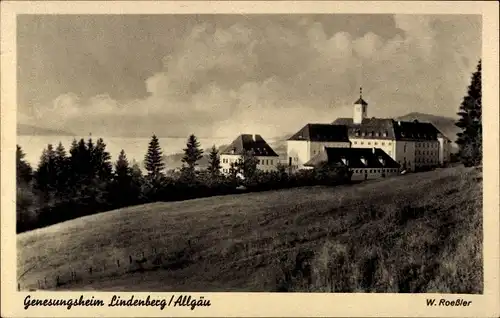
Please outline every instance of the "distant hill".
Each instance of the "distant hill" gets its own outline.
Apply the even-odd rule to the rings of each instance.
[[[53,135],[62,136],[77,136],[73,133],[61,130],[46,128],[31,125],[18,123],[17,126],[17,135],[20,136],[27,136],[25,135],[34,136],[55,136]]]
[[[431,123],[447,137],[454,142],[456,139],[456,135],[460,130],[455,124],[456,120],[452,118],[448,117],[441,116],[422,113],[417,112],[414,112],[395,118],[396,120],[409,121],[417,120],[421,122],[427,122]]]

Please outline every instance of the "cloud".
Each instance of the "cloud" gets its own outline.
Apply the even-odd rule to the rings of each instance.
[[[107,95],[101,95],[88,98],[71,93],[62,95],[55,99],[51,107],[40,108],[37,117],[59,127],[91,130],[97,134],[141,134],[186,135],[193,132],[201,135],[231,137],[244,132],[262,134],[269,137],[295,131],[308,122],[331,122],[338,116],[351,116],[351,103],[356,99],[359,85],[364,85],[370,115],[395,116],[411,111],[429,112],[450,115],[455,113],[480,55],[481,39],[481,27],[479,18],[464,17],[396,15],[393,20],[402,33],[388,39],[371,31],[358,38],[343,30],[328,36],[322,23],[305,18],[285,25],[271,19],[265,24],[254,25],[244,21],[225,26],[207,23],[196,24],[185,37],[177,40],[174,50],[164,56],[162,69],[151,75],[144,83],[148,96],[134,100],[118,101]]]

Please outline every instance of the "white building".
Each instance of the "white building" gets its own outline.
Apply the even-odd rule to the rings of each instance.
[[[243,152],[251,151],[258,160],[257,169],[259,170],[268,172],[277,170],[277,166],[279,162],[279,156],[260,135],[242,134],[235,139],[220,155],[221,171],[224,175],[230,173],[231,164],[234,164],[240,160]]]
[[[412,171],[429,167],[443,165],[449,162],[451,151],[451,141],[447,138],[431,123],[399,121],[388,118],[367,118],[368,103],[360,95],[359,99],[354,104],[352,118],[338,118],[331,124],[311,124],[307,125],[289,139],[287,144],[288,148],[289,165],[292,170],[304,168],[304,164],[314,157],[321,146],[325,147],[377,148],[383,151],[399,164],[402,170]],[[311,147],[314,143],[317,147]]]
[[[295,170],[304,168],[304,164],[307,162],[313,157],[322,152],[325,147],[350,148],[351,144],[348,137],[348,132],[346,127],[342,126],[327,124],[308,124],[287,140],[287,149],[288,165],[290,169]]]

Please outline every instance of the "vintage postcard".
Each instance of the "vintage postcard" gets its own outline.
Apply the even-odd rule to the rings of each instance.
[[[1,3],[1,317],[31,317],[296,316],[499,317],[499,84],[498,75],[499,19],[497,2],[215,1],[34,1],[9,1]]]

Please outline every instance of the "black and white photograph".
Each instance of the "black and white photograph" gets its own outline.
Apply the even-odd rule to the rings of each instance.
[[[365,13],[160,13],[154,14],[17,14],[15,33],[15,117],[15,165],[15,212],[15,227],[15,285],[18,292],[163,292],[227,292],[353,294],[450,294],[455,306],[472,306],[468,296],[485,294],[483,195],[483,105],[482,101],[483,21],[481,14]]]

